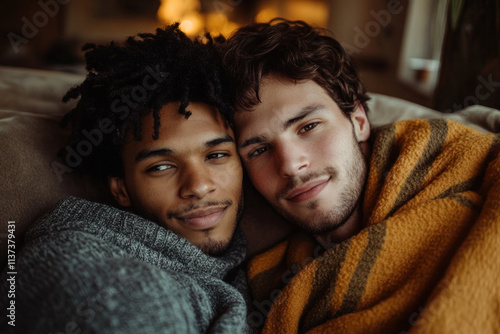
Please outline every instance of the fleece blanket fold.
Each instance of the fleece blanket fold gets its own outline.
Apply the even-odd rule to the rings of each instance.
[[[364,229],[353,237],[325,251],[314,239],[300,232],[249,262],[248,279],[253,293],[255,310],[249,318],[253,325],[262,325],[263,333],[500,333],[500,135],[482,133],[455,122],[443,120],[413,120],[390,124],[374,130],[372,134],[372,150],[369,166],[369,173],[363,203]]]

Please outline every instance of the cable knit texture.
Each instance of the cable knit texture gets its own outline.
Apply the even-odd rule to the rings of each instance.
[[[16,327],[9,326],[4,315],[0,321],[2,332],[31,333],[232,333],[247,332],[246,317],[246,286],[244,274],[239,267],[245,256],[245,242],[242,233],[238,229],[226,253],[216,257],[208,256],[186,239],[152,222],[134,214],[106,205],[77,198],[70,197],[59,202],[54,211],[41,219],[27,234],[24,248],[18,256],[16,267]],[[2,276],[0,305],[4,311],[7,307],[8,276],[5,271]]]

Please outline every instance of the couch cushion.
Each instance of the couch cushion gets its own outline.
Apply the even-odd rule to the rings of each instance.
[[[7,221],[15,221],[15,232],[16,250],[20,249],[25,231],[36,219],[41,214],[50,208],[60,199],[70,194],[100,201],[110,201],[101,183],[87,176],[83,176],[75,172],[65,173],[60,178],[55,174],[53,166],[55,162],[62,162],[57,155],[58,150],[63,147],[69,132],[60,128],[59,120],[73,106],[63,104],[60,99],[68,89],[82,80],[82,76],[34,70],[4,68],[0,67],[0,193],[1,199],[0,204],[0,269],[7,262]]]

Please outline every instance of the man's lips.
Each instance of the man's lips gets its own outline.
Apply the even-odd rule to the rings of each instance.
[[[294,202],[302,202],[310,199],[314,197],[322,191],[326,186],[331,178],[327,178],[329,179],[324,179],[315,181],[308,183],[304,186],[295,189],[286,195],[284,199]]]
[[[189,226],[190,228],[204,230],[215,226],[220,220],[224,214],[227,207],[209,207],[207,208],[197,209],[180,215],[176,217],[178,219]]]

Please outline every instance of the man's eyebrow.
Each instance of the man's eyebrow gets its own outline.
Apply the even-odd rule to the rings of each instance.
[[[150,158],[155,157],[161,156],[162,157],[169,156],[174,154],[174,150],[168,149],[143,149],[136,155],[135,162],[137,163]]]
[[[284,122],[282,127],[284,131],[297,122],[303,119],[312,113],[317,112],[324,108],[324,106],[320,104],[316,104],[307,106],[300,111],[295,117]],[[266,136],[255,136],[243,141],[237,145],[239,150],[250,145],[267,141]]]
[[[257,136],[249,139],[245,140],[238,145],[238,149],[241,149],[250,145],[257,143],[261,143],[266,141],[266,138],[263,136]]]
[[[135,162],[137,163],[150,158],[155,157],[164,157],[173,155],[175,152],[174,150],[165,148],[160,149],[146,149],[142,150],[136,155]],[[234,142],[234,140],[231,136],[226,134],[226,135],[207,141],[203,146],[206,148],[211,148],[227,142]]]
[[[313,105],[307,106],[300,111],[294,118],[289,119],[283,123],[282,130],[284,131],[288,129],[289,127],[303,119],[312,113],[318,112],[319,111],[324,108],[324,106],[320,104],[315,104]]]
[[[236,141],[230,135],[226,134],[226,135],[216,138],[205,143],[205,148],[211,148],[220,145],[220,144],[229,142],[233,143]]]

